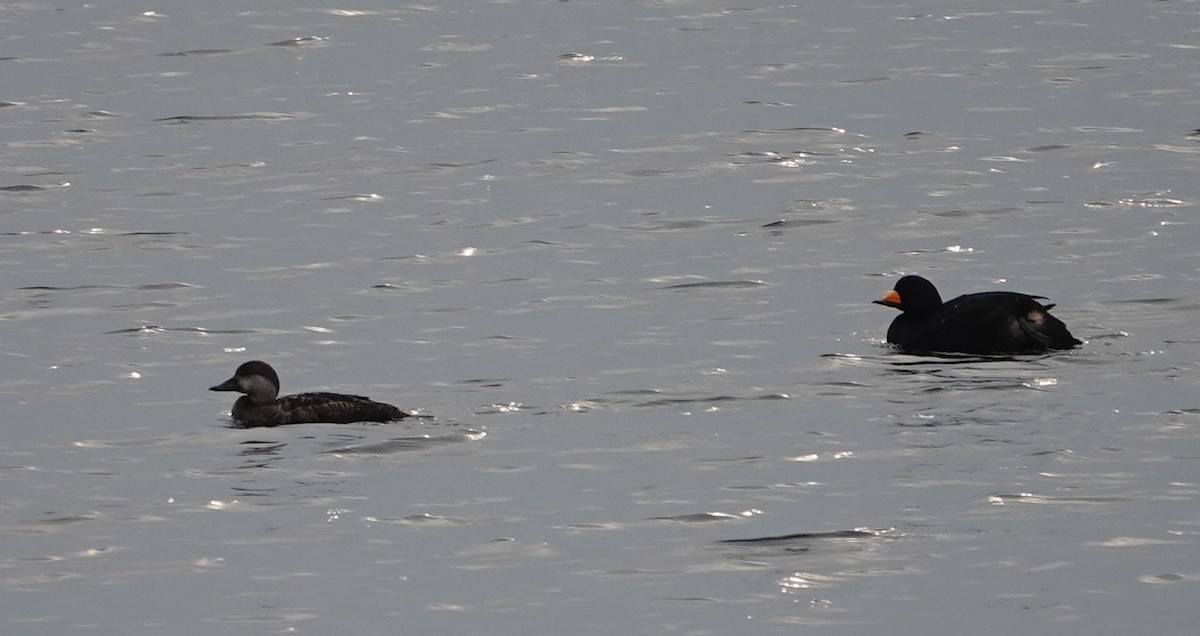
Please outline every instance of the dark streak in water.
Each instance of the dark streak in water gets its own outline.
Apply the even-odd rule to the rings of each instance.
[[[919,213],[946,218],[958,218],[983,217],[1010,214],[1020,212],[1020,209],[1015,207],[1003,207],[999,208],[970,210],[958,209],[936,212],[923,211]]]
[[[702,523],[737,520],[742,518],[740,516],[724,513],[698,513],[669,516],[651,517],[650,520],[661,521],[671,521],[689,523]]]
[[[298,37],[270,43],[266,46],[285,47],[290,47],[311,46],[320,45],[328,41],[329,37],[317,36],[306,36],[304,37]]]
[[[829,541],[847,539],[880,538],[890,533],[893,529],[872,530],[874,529],[858,528],[860,529],[823,532],[816,532],[737,539],[722,540],[717,543],[728,545],[775,546],[820,541]],[[805,550],[810,548],[803,546]]]
[[[833,127],[823,127],[801,126],[799,127],[783,128],[778,130],[786,132],[802,132],[806,131],[813,132],[826,132],[841,133],[846,132],[842,129]]]
[[[803,227],[823,225],[836,223],[839,221],[828,219],[795,219],[791,220],[783,219],[763,225],[762,228],[781,229],[795,227]]]
[[[287,121],[301,119],[299,115],[284,113],[260,112],[229,115],[187,115],[166,117],[153,120],[159,122],[172,122],[180,124],[199,122],[251,121]]]
[[[179,282],[169,282],[165,283],[154,283],[132,287],[136,290],[146,290],[150,291],[155,290],[166,290],[190,288],[195,288],[199,286]]]
[[[50,517],[33,522],[30,525],[55,526],[65,525],[95,520],[96,516],[74,515],[63,515],[65,516]]]
[[[474,385],[488,387],[500,387],[511,381],[510,379],[506,379],[500,378],[496,379],[482,378],[477,379],[471,379],[459,381],[460,384]]]
[[[474,167],[494,162],[497,159],[487,159],[481,161],[458,163],[432,163],[414,167],[401,171],[401,174],[416,174],[449,170],[454,170]]]
[[[749,398],[724,395],[719,396],[714,396],[698,398],[669,398],[638,403],[633,406],[639,407],[654,407],[693,404],[719,403],[724,402],[745,400]]]
[[[209,329],[200,327],[183,327],[167,328],[155,325],[144,325],[138,327],[128,328],[105,332],[104,335],[134,334],[147,333],[180,332],[185,332],[205,334],[242,334],[255,333],[255,330],[228,329],[224,330]]]
[[[641,231],[668,231],[700,229],[716,225],[739,223],[741,222],[721,219],[701,218],[679,218],[644,224],[619,226],[619,229]]]
[[[1114,300],[1106,301],[1110,304],[1156,305],[1165,305],[1179,302],[1183,299],[1170,297],[1154,297],[1150,298],[1138,299]]]
[[[147,302],[145,303],[137,303],[109,306],[108,309],[116,311],[124,311],[144,309],[158,309],[178,306],[176,303],[164,302]]]
[[[121,289],[145,291],[174,290],[174,289],[197,288],[198,286],[180,282],[168,282],[166,283],[154,283],[134,286],[122,285],[90,285],[68,286],[29,286],[19,287],[18,290],[37,291],[74,291],[94,289]]]
[[[235,49],[195,49],[197,50],[192,50],[162,53],[157,56],[160,57],[184,57],[191,56],[214,55],[218,55],[231,53],[235,51]]]
[[[240,454],[244,456],[269,455],[274,455],[280,450],[286,446],[286,444],[272,441],[256,440],[247,440],[241,443],[250,447],[245,449]]]
[[[712,281],[676,284],[663,287],[659,289],[670,290],[691,290],[714,289],[755,289],[765,287],[769,287],[770,285],[761,281],[745,280],[734,280],[730,281]]]

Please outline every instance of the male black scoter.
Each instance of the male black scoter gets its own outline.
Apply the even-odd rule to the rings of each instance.
[[[231,379],[212,387],[210,391],[235,391],[246,394],[235,401],[231,412],[233,420],[243,427],[270,427],[290,424],[315,423],[390,422],[410,416],[393,405],[377,402],[361,396],[321,392],[304,393],[278,397],[280,382],[274,369],[265,362],[255,360],[240,365]]]
[[[888,330],[887,341],[907,351],[979,354],[1024,354],[1070,349],[1082,344],[1069,331],[1064,323],[1048,312],[1055,305],[1039,303],[1046,297],[1003,291],[966,294],[944,303],[934,284],[919,276],[909,275],[899,279],[893,290],[874,303],[899,309],[902,313],[894,319]]]

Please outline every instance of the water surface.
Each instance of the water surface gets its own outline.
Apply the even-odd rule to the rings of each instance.
[[[1194,2],[718,6],[699,2],[444,3],[417,6],[62,7],[29,3],[0,10],[0,159],[0,391],[8,408],[0,465],[5,481],[0,614],[5,635],[67,632],[154,634],[408,631],[457,634],[792,633],[806,628],[850,634],[906,633],[1061,634],[1188,633],[1199,572],[1186,557],[1197,545],[1197,408],[1196,86]],[[882,342],[892,312],[870,304],[908,271],[928,276],[946,295],[1002,288],[1048,296],[1085,346],[1069,353],[992,360],[923,358],[892,353]],[[359,392],[431,416],[395,424],[234,429],[228,419],[231,397],[205,390],[254,357],[274,364],[287,391]]]

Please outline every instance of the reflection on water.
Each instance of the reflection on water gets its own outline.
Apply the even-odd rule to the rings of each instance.
[[[0,384],[8,424],[0,447],[2,632],[204,633],[382,631],[477,634],[709,632],[961,633],[1189,633],[1196,574],[1179,556],[1195,544],[1197,205],[1192,4],[1070,3],[929,9],[846,3],[715,8],[686,3],[581,2],[439,4],[427,6],[259,7],[246,11],[195,3],[136,13],[99,4],[49,11],[33,3],[5,10],[0,195]],[[1085,346],[1046,356],[904,356],[882,343],[889,320],[869,304],[884,281],[912,271],[966,290],[1005,284],[1051,295]],[[327,390],[333,379],[438,416],[390,426],[318,425],[246,430],[229,426],[227,401],[204,390],[232,364],[252,357],[284,361],[297,390]]]
[[[414,437],[394,438],[378,442],[345,445],[325,452],[341,455],[386,455],[396,453],[425,450],[439,446],[481,440],[487,435],[483,432],[471,432],[462,434],[446,435],[427,435]]]
[[[872,545],[877,545],[884,539],[895,539],[894,529],[860,529],[823,532],[813,532],[774,536],[721,540],[720,544],[745,548],[747,556],[758,558],[787,555],[812,553],[816,550],[870,550]]]

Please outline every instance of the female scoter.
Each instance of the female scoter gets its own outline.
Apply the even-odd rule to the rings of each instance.
[[[320,392],[298,394],[278,397],[280,382],[274,369],[265,362],[255,360],[240,365],[231,379],[209,389],[213,391],[235,391],[247,394],[237,399],[232,409],[232,418],[243,427],[270,427],[290,424],[317,423],[388,422],[402,419],[410,415],[391,405],[374,401],[362,396]]]
[[[1048,313],[1054,304],[1043,305],[1037,301],[1046,297],[1001,291],[966,294],[944,303],[934,285],[920,276],[910,275],[901,278],[890,292],[874,303],[898,309],[902,312],[890,325],[886,340],[907,351],[982,354],[1042,353],[1051,350],[1073,348],[1083,343],[1073,337],[1063,322]]]

